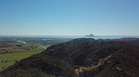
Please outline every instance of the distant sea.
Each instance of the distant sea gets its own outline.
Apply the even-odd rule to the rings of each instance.
[[[99,36],[87,37],[84,35],[73,35],[75,36],[69,35],[12,35],[8,36],[0,36],[1,37],[27,37],[38,38],[36,37],[45,38],[74,38],[72,39],[81,38],[88,38],[101,39],[114,39],[127,38],[139,38],[139,36]]]
[[[81,38],[88,38],[101,39],[114,39],[127,38],[139,38],[139,36],[95,36],[91,37],[81,36],[44,36],[42,37],[51,38],[74,38],[72,39]]]
[[[93,36],[95,37],[90,37],[88,38],[100,39],[114,39],[127,38],[139,38],[139,36]]]
[[[101,39],[114,39],[127,38],[139,38],[139,36],[95,36],[91,37],[81,36],[53,36],[53,38],[88,38]],[[51,36],[50,35],[50,37],[51,37]]]

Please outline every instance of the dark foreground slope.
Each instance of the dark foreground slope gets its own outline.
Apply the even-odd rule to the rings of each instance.
[[[138,77],[139,75],[139,39],[129,39],[109,40],[99,40],[89,39],[85,38],[87,39],[76,39],[69,42],[64,43],[60,44],[54,45],[48,48],[48,49],[41,53],[33,56],[29,58],[23,60],[19,62],[5,70],[1,72],[1,76],[4,77]]]

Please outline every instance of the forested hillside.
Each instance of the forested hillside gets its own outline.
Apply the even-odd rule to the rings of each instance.
[[[4,77],[138,77],[139,75],[139,39],[131,38],[118,39],[110,40],[98,40],[87,38],[79,38],[81,39],[76,39],[69,42],[67,42],[51,46],[43,52],[39,54],[32,56],[19,62],[18,62],[12,66],[1,72],[1,76]]]

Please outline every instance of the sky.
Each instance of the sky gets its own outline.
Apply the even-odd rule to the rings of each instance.
[[[89,34],[100,35],[139,35],[139,0],[0,0],[0,35],[85,35]]]

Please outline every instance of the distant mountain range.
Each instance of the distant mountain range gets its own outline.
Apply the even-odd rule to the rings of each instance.
[[[67,42],[51,46],[43,52],[39,54],[32,56],[19,62],[18,62],[12,66],[1,72],[1,77],[138,77],[139,75],[139,39],[131,38],[125,39],[127,38],[122,39],[110,40],[97,40],[89,38],[79,38],[81,39],[76,39],[69,42]]]

